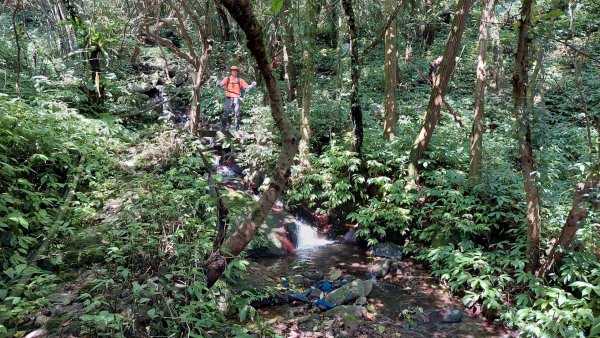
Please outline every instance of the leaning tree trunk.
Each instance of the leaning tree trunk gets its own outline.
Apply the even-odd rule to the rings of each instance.
[[[568,249],[571,244],[580,225],[587,217],[589,208],[587,204],[591,202],[597,205],[598,201],[598,194],[600,187],[600,161],[598,161],[590,170],[586,177],[585,181],[576,185],[571,209],[560,234],[557,240],[552,248],[548,258],[544,264],[538,272],[538,277],[544,278],[549,271],[554,267],[559,267],[564,254],[564,250]]]
[[[302,92],[301,119],[300,124],[301,140],[299,146],[299,153],[300,161],[303,166],[309,166],[308,157],[310,145],[310,138],[311,134],[310,125],[310,116],[312,95],[313,89],[312,85],[315,76],[314,53],[314,42],[316,38],[317,18],[318,17],[316,0],[309,0],[306,5],[307,11],[307,15],[306,40],[307,44],[304,49],[303,57],[304,65]]]
[[[260,198],[257,204],[250,211],[248,215],[232,236],[225,241],[220,252],[214,253],[209,259],[207,269],[207,286],[211,286],[217,281],[224,271],[228,261],[241,253],[251,240],[273,206],[280,196],[290,175],[290,168],[298,149],[299,139],[299,134],[284,111],[282,97],[276,80],[273,74],[271,65],[265,47],[263,32],[254,14],[249,0],[218,0],[229,12],[246,34],[248,48],[256,60],[258,68],[265,81],[270,99],[271,113],[277,128],[281,134],[282,144],[277,163],[273,171],[269,185]]]
[[[477,181],[480,171],[482,157],[484,124],[483,122],[484,116],[485,92],[487,78],[486,59],[488,40],[488,24],[490,20],[491,14],[494,10],[495,4],[495,0],[482,0],[482,9],[481,20],[479,28],[479,43],[478,48],[479,54],[476,74],[477,74],[474,115],[471,137],[470,154],[470,178]]]
[[[540,200],[536,169],[535,169],[531,136],[530,122],[532,117],[529,111],[527,98],[528,86],[527,62],[530,39],[527,34],[531,24],[531,10],[534,0],[523,0],[519,21],[517,50],[515,55],[514,72],[512,77],[513,87],[514,115],[517,125],[517,132],[521,154],[521,166],[524,179],[524,186],[526,198],[526,213],[528,225],[526,253],[527,264],[525,269],[531,272],[536,270],[539,264],[540,230],[541,223],[540,218]]]
[[[390,141],[394,139],[396,132],[396,126],[398,117],[397,110],[397,104],[395,92],[397,83],[397,64],[398,60],[397,43],[396,20],[394,20],[386,31],[385,34],[385,86],[384,109],[384,125],[383,136],[385,140]],[[392,12],[394,9],[394,4],[398,1],[390,0],[385,0],[385,12]]]
[[[436,126],[440,118],[440,112],[446,90],[456,63],[455,59],[458,52],[466,20],[472,1],[473,0],[460,0],[457,6],[454,19],[451,28],[442,61],[439,67],[439,71],[434,74],[433,85],[426,114],[419,133],[416,138],[411,149],[409,157],[408,181],[407,188],[408,190],[416,188],[416,183],[418,172],[418,162],[422,157],[431,139]]]
[[[364,133],[363,128],[362,113],[359,98],[359,77],[360,73],[357,40],[357,31],[355,23],[355,18],[351,0],[342,0],[342,4],[345,12],[348,18],[348,23],[350,39],[351,67],[351,71],[352,87],[350,99],[350,115],[353,127],[353,135],[352,150],[360,154],[362,146]]]

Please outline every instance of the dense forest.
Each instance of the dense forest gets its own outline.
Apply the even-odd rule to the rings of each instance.
[[[593,0],[251,0],[4,0],[0,12],[0,337],[575,337],[600,337],[600,2]]]

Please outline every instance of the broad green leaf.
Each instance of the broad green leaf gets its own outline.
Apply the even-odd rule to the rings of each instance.
[[[273,15],[278,15],[283,5],[285,0],[271,0],[271,4],[273,13]]]

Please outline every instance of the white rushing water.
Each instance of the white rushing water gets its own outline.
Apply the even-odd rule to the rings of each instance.
[[[301,220],[296,221],[297,250],[307,249],[327,245],[335,242],[334,241],[326,239],[323,235],[319,233],[317,229],[313,227],[309,224]]]

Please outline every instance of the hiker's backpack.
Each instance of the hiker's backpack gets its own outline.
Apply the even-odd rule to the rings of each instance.
[[[240,97],[243,98],[246,90],[240,87]],[[225,85],[226,90],[229,84],[230,76],[228,76]],[[238,76],[237,81],[238,87],[240,84],[240,79]]]

